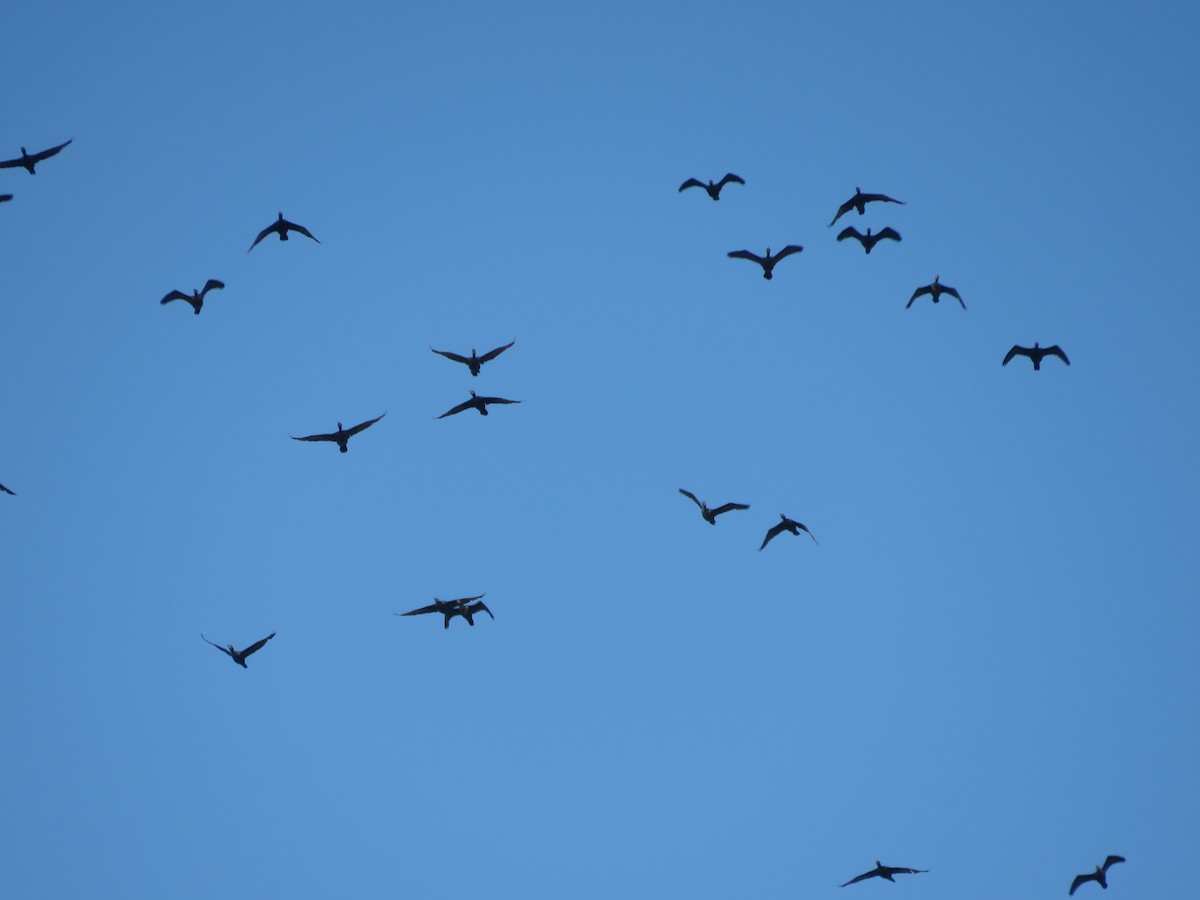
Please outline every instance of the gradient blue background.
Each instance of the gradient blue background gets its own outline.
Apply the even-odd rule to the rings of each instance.
[[[8,897],[698,898],[1054,898],[1111,852],[1130,860],[1110,873],[1111,900],[1190,895],[1200,823],[1195,518],[1198,496],[1195,241],[1199,7],[1190,3],[612,4],[211,3],[186,9],[152,3],[21,5],[5,13],[1,158],[75,139],[37,172],[0,171],[0,334],[0,479],[20,495],[0,498],[5,653],[0,658],[0,853]],[[845,220],[903,234],[866,257],[825,225],[856,185],[908,201]],[[496,616],[469,627],[391,613],[481,591]],[[346,453],[288,440],[388,410]],[[1073,365],[999,365],[1012,343],[1061,343]],[[768,281],[726,251],[804,244]],[[517,339],[478,379],[427,349],[483,350]],[[523,404],[433,421],[473,387]],[[707,526],[677,488],[753,506]],[[247,245],[281,211],[321,239]],[[279,633],[242,671],[200,640],[243,645]],[[878,860],[931,873],[837,888]],[[807,523],[822,544],[786,535],[756,551],[780,511]],[[938,272],[968,303],[904,303]],[[159,297],[222,278],[200,316]],[[717,204],[680,182],[741,174]]]

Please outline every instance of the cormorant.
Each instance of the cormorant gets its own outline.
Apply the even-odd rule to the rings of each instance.
[[[336,442],[341,453],[345,453],[348,449],[348,439],[369,427],[385,416],[386,412],[373,419],[363,422],[345,430],[339,420],[337,432],[326,434],[318,434],[300,437],[290,436],[293,440],[306,441],[327,441]]]
[[[958,300],[965,311],[965,304],[956,289],[952,287],[944,285],[939,282],[940,275],[935,275],[935,278],[931,284],[916,289],[906,305],[907,310],[917,298],[924,295],[929,294],[934,304],[939,303],[941,293],[948,294]]]
[[[805,525],[789,518],[785,514],[780,514],[781,522],[769,529],[760,547],[760,551],[776,536],[786,530],[797,536],[801,530],[808,534],[814,541],[814,543],[819,543]]]
[[[876,868],[853,878],[840,886],[843,887],[873,877],[880,877],[885,879],[894,883],[893,874],[909,874],[924,873],[928,871],[910,868],[884,866],[878,859],[876,862]]]
[[[193,291],[191,296],[175,289],[162,298],[160,304],[164,305],[175,300],[184,300],[192,306],[195,314],[199,314],[203,305],[204,297],[210,289],[223,289],[226,284],[216,279],[208,279],[202,289]]]
[[[471,399],[464,402],[452,408],[438,417],[439,419],[459,413],[470,408],[475,408],[481,415],[485,416],[489,414],[486,408],[487,404],[509,404],[518,403],[522,401],[495,397],[480,397],[471,389]]]
[[[251,250],[270,233],[277,233],[281,241],[288,241],[288,231],[295,231],[319,243],[320,241],[304,227],[288,221],[283,218],[283,214],[279,211],[277,221],[262,230],[254,240],[247,252]]]
[[[1063,362],[1069,365],[1069,360],[1066,355],[1058,345],[1052,345],[1043,349],[1036,341],[1034,346],[1030,348],[1014,345],[1006,355],[1001,365],[1005,365],[1017,355],[1025,356],[1031,359],[1035,371],[1040,370],[1041,361],[1045,356],[1052,355],[1061,358]]]
[[[868,255],[875,245],[883,239],[890,239],[900,242],[901,238],[900,234],[890,227],[884,227],[878,234],[872,234],[872,229],[868,227],[866,235],[859,233],[853,226],[849,226],[838,234],[837,238],[839,242],[848,238],[853,238],[859,241]]]
[[[437,350],[431,347],[431,351],[454,361],[467,365],[470,370],[472,376],[478,376],[482,364],[492,360],[515,343],[515,340],[507,344],[490,351],[481,356],[476,356],[476,349],[472,348],[470,357],[466,357],[447,351]]]
[[[248,668],[245,662],[246,657],[254,653],[260,649],[270,640],[275,636],[275,632],[244,649],[240,651],[236,650],[232,644],[222,646],[209,640],[202,634],[202,639],[213,646],[230,656],[233,661],[244,668]]]
[[[1116,863],[1122,863],[1126,861],[1124,857],[1113,855],[1109,855],[1102,866],[1097,866],[1094,873],[1077,875],[1073,881],[1069,891],[1069,895],[1073,895],[1076,889],[1085,882],[1093,880],[1098,882],[1103,889],[1107,889],[1106,873],[1110,866]]]
[[[760,257],[750,251],[744,250],[732,251],[727,253],[727,257],[745,259],[757,263],[763,268],[763,278],[768,280],[772,279],[772,270],[779,261],[788,256],[802,251],[803,247],[799,245],[788,245],[772,257],[769,246],[764,257]]]
[[[495,618],[489,608],[479,599],[486,595],[482,594],[476,596],[445,601],[435,598],[433,604],[412,610],[408,612],[393,614],[399,616],[409,616],[433,613],[441,613],[444,617],[444,628],[449,629],[450,621],[454,616],[462,616],[472,627],[474,614],[481,611],[487,612],[490,617]]]
[[[851,209],[855,209],[859,215],[863,215],[865,211],[865,204],[869,202],[889,202],[904,205],[904,201],[900,201],[883,194],[874,194],[864,193],[856,186],[854,196],[848,200],[839,207],[835,216],[827,227],[831,227],[840,217]]]
[[[719,195],[721,190],[725,184],[731,182],[744,185],[745,181],[740,177],[732,173],[727,173],[719,182],[715,183],[711,180],[708,181],[707,185],[695,178],[689,178],[678,189],[679,193],[688,188],[695,187],[701,187],[706,191],[713,201],[719,200]]]
[[[32,154],[28,154],[25,147],[21,147],[21,157],[0,162],[0,168],[23,167],[31,174],[35,174],[35,164],[55,155],[72,142],[73,139],[54,147]]]
[[[749,505],[731,502],[723,505],[714,509],[709,509],[705,502],[701,501],[692,493],[684,489],[679,489],[679,492],[690,499],[697,504],[700,509],[702,517],[710,524],[715,525],[717,516],[729,511],[746,509],[750,508]]]

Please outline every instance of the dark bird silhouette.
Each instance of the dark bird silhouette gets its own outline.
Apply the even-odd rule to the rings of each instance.
[[[814,543],[818,543],[815,538],[806,526],[796,521],[789,518],[785,514],[780,514],[781,522],[769,529],[760,547],[760,551],[775,537],[784,531],[788,531],[797,536],[801,530],[808,534],[814,541]]]
[[[1088,881],[1097,881],[1103,889],[1107,889],[1106,873],[1110,866],[1116,863],[1122,863],[1126,861],[1124,857],[1113,855],[1109,855],[1102,866],[1097,866],[1094,873],[1077,875],[1073,881],[1068,894],[1073,895],[1076,889],[1082,884]]]
[[[8,494],[14,496],[16,495],[15,492],[8,488],[2,484],[0,484],[0,491]]]
[[[701,501],[692,493],[684,489],[679,489],[680,493],[689,498],[699,507],[703,518],[712,525],[716,525],[716,516],[732,510],[739,510],[751,508],[748,505],[739,503],[730,502],[714,509],[709,509],[705,502]]]
[[[724,185],[731,182],[744,185],[745,181],[740,177],[732,173],[727,173],[719,182],[715,183],[710,179],[707,184],[697,179],[690,178],[681,185],[678,190],[679,192],[692,187],[698,187],[702,188],[706,191],[713,201],[719,200],[719,194]]]
[[[10,194],[0,194],[0,202],[6,202],[12,200],[14,195]]]
[[[511,404],[518,403],[522,401],[495,397],[480,397],[472,390],[470,399],[452,408],[438,417],[439,419],[459,413],[470,408],[475,408],[481,415],[485,416],[489,414],[486,408],[487,404]]]
[[[437,350],[431,347],[432,352],[468,366],[472,376],[477,376],[483,364],[495,358],[514,344],[515,340],[507,344],[492,350],[480,356],[476,356],[476,349],[472,348],[470,357],[466,357],[447,351]]]
[[[262,230],[254,240],[247,252],[251,250],[268,235],[272,233],[278,234],[281,241],[289,241],[288,232],[295,231],[319,243],[320,242],[307,228],[288,221],[283,218],[283,214],[279,211],[277,221]]]
[[[744,250],[732,251],[727,253],[727,257],[745,259],[756,263],[763,267],[763,278],[768,280],[772,279],[772,270],[779,261],[792,254],[801,252],[804,248],[799,245],[787,245],[775,255],[771,256],[770,247],[766,248],[766,257],[760,257],[750,251]]]
[[[184,300],[192,306],[195,314],[199,314],[203,305],[205,295],[212,289],[223,289],[226,284],[216,279],[209,279],[201,290],[195,290],[189,295],[177,290],[172,291],[162,298],[159,304],[164,305],[175,300]]]
[[[409,616],[433,613],[441,613],[444,617],[444,628],[449,629],[450,621],[454,616],[462,616],[472,627],[474,614],[481,611],[487,612],[494,620],[494,616],[481,599],[485,594],[475,596],[446,601],[435,598],[433,604],[415,609],[405,613],[396,613],[397,616]]]
[[[853,238],[859,241],[868,255],[875,245],[883,239],[889,239],[901,242],[901,235],[890,227],[884,227],[878,234],[872,234],[872,229],[868,227],[866,235],[859,233],[853,226],[849,226],[838,234],[837,238],[839,242],[848,238]]]
[[[955,288],[944,285],[939,282],[940,275],[935,275],[935,278],[931,284],[916,289],[906,305],[907,310],[916,299],[926,294],[930,295],[934,304],[939,303],[941,293],[948,294],[958,300],[965,311],[965,304]]]
[[[373,419],[358,424],[345,430],[339,420],[337,432],[326,434],[318,434],[300,437],[290,436],[293,440],[306,441],[327,441],[336,442],[341,453],[345,453],[348,449],[348,442],[350,438],[374,424],[386,415],[386,412]]]
[[[1001,365],[1007,365],[1010,360],[1019,355],[1032,359],[1034,371],[1040,370],[1041,361],[1045,356],[1052,355],[1061,358],[1063,362],[1069,365],[1069,360],[1066,355],[1058,345],[1053,345],[1042,349],[1037,342],[1030,348],[1015,345],[1008,351]]]
[[[28,154],[25,147],[21,147],[21,157],[0,162],[0,168],[24,167],[31,174],[36,174],[35,167],[37,163],[54,156],[71,143],[73,139],[54,147],[32,154]]]
[[[244,668],[248,668],[245,661],[246,658],[260,649],[270,640],[275,636],[275,632],[240,651],[236,650],[232,644],[222,646],[209,640],[202,634],[202,639],[213,646],[230,656],[233,661]]]
[[[841,205],[838,209],[836,214],[827,227],[831,227],[843,215],[852,209],[856,210],[860,216],[865,213],[865,204],[869,202],[890,202],[905,205],[904,201],[900,201],[883,194],[862,193],[856,185],[854,196]]]
[[[893,875],[898,874],[909,874],[924,873],[928,871],[910,868],[885,866],[877,860],[875,869],[857,876],[846,882],[840,886],[843,887],[859,882],[872,877],[880,877],[885,879],[894,883]]]

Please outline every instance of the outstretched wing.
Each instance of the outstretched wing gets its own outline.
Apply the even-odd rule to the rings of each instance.
[[[0,161],[0,168],[8,168],[22,166],[24,162],[19,158],[13,159]]]
[[[862,243],[865,237],[852,226],[848,226],[839,233],[836,238],[839,242],[848,238],[853,238]]]
[[[522,401],[496,397],[477,397],[477,399],[485,404],[512,404],[519,403]]]
[[[192,303],[192,297],[189,295],[174,289],[160,300],[160,304],[164,305],[175,300],[184,300]]]
[[[681,192],[687,188],[696,187],[705,187],[704,183],[694,178],[690,178],[680,185],[678,191]]]
[[[942,292],[951,296],[958,300],[958,301],[964,310],[966,309],[965,303],[956,289],[948,286],[942,285]]]
[[[215,647],[227,655],[232,656],[233,655],[229,649],[221,645],[217,644],[213,642],[208,639],[202,634],[202,639],[206,642]]]
[[[877,240],[888,239],[892,239],[898,242],[902,240],[900,234],[890,227],[885,227],[875,235]]]
[[[54,156],[71,143],[72,139],[64,143],[32,155],[31,158],[35,163]]]
[[[774,255],[775,263],[786,257],[795,253],[801,252],[804,248],[800,245],[787,245]]]
[[[793,524],[801,530],[808,534],[813,539],[814,543],[819,543],[808,528],[804,524],[793,521]],[[923,870],[894,869],[892,871],[901,872],[906,872],[925,871]]]
[[[488,607],[482,602],[474,603],[471,608],[473,612],[484,611],[494,620],[494,616]]]
[[[438,350],[430,347],[431,351],[435,353],[457,362],[468,364],[469,360],[465,357],[451,352]]]
[[[201,297],[204,297],[211,289],[224,289],[225,284],[219,280],[209,278],[200,292]]]
[[[776,536],[786,529],[786,523],[782,521],[769,529],[760,547],[760,551]],[[870,875],[863,875],[846,884],[848,884],[869,876]]]
[[[442,611],[438,604],[432,604],[403,613],[394,613],[398,616],[409,616],[432,613]]]
[[[0,491],[15,496],[15,492],[8,488],[2,484],[0,484]]]
[[[1069,360],[1066,355],[1058,345],[1051,345],[1050,347],[1044,348],[1047,355],[1055,355],[1062,359],[1065,364],[1070,364]],[[1124,861],[1124,860],[1118,858],[1118,861]]]
[[[840,885],[842,887],[859,882],[868,878],[876,876],[878,874],[877,870],[872,870],[870,871],[859,875]],[[779,529],[773,529],[777,534]]]
[[[914,874],[927,872],[929,870],[920,870],[912,868],[898,867],[889,867],[883,867],[888,875],[897,874]]]
[[[839,207],[834,217],[827,227],[831,227],[844,214],[854,208],[855,198],[851,198]]]
[[[289,435],[293,440],[304,441],[337,441],[337,434],[315,434],[313,435],[298,437]]]
[[[727,257],[745,259],[757,263],[761,265],[765,262],[764,258],[746,250],[740,250],[736,251],[727,252]]]
[[[859,195],[858,199],[863,202],[889,202],[904,205],[904,201],[900,201],[883,194],[872,194],[864,193]]]
[[[726,183],[732,182],[744,185],[745,181],[740,177],[733,173],[728,173],[715,185],[719,188],[723,187]]]
[[[505,345],[496,348],[477,358],[480,363],[490,361],[515,344],[515,340]]]
[[[14,195],[10,194],[0,194],[0,202],[6,202],[12,200]]]
[[[1015,344],[1008,352],[1002,362],[1002,366],[1008,364],[1015,356],[1020,355],[1031,357],[1032,355],[1028,349]]]
[[[319,243],[320,242],[308,229],[303,226],[283,220],[282,225],[288,230],[295,231]]]
[[[679,489],[680,493],[689,498],[699,507],[703,508],[701,503],[696,497],[693,493],[684,489]]]
[[[1069,891],[1069,895],[1073,895],[1076,889],[1082,884],[1092,880],[1099,880],[1094,873],[1091,874],[1085,874],[1076,876],[1072,883]]]
[[[347,436],[352,436],[366,429],[378,421],[386,415],[386,411],[378,417],[377,417],[358,424],[347,430],[346,434]]]
[[[448,602],[463,607],[467,604],[481,599],[485,594],[475,596],[456,599]]]
[[[274,232],[279,231],[281,223],[277,221],[260,231],[252,243],[247,252],[249,252],[268,235]]]
[[[723,505],[711,511],[714,517],[729,511],[734,510],[748,509],[750,505],[731,502]]]
[[[439,419],[459,413],[469,408],[473,407],[476,398],[471,399],[463,402],[437,417]]]
[[[1110,866],[1116,863],[1122,863],[1126,861],[1125,858],[1117,855],[1109,855],[1101,868],[1106,873]]]
[[[246,648],[241,652],[241,656],[244,658],[256,652],[260,649],[270,640],[275,636],[275,632],[271,634]]]
[[[906,305],[906,309],[910,307],[915,300],[924,295],[932,293],[932,284],[917,288]],[[949,289],[944,288],[942,289],[948,291]]]

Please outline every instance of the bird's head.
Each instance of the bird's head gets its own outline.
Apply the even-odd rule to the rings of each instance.
[[[856,195],[861,194],[861,191],[859,186],[855,186],[855,193]]]
[[[935,277],[933,281],[933,284],[938,284],[940,277],[940,272],[939,274],[935,274]]]
[[[473,347],[471,350],[471,354],[473,358],[475,358],[477,354],[476,353],[476,348]]]
[[[22,156],[27,156],[28,154],[25,147],[24,146],[20,147]]]
[[[470,390],[469,392],[472,398],[474,398],[477,396],[475,391],[474,390]]]
[[[282,221],[283,219],[283,215],[281,211],[278,211],[277,221]]]
[[[338,431],[340,431],[344,430],[343,425],[339,420],[337,423]]]
[[[1040,345],[1039,342],[1035,341],[1034,345],[1034,349],[1039,349]]]

